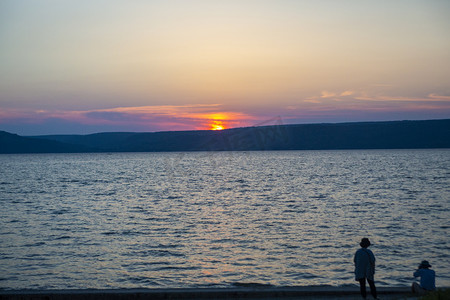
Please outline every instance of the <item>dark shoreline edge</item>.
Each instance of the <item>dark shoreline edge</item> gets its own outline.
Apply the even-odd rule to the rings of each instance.
[[[355,297],[359,296],[359,287],[350,287],[307,286],[303,287],[275,287],[241,288],[186,288],[164,289],[90,289],[64,290],[9,290],[11,291],[0,290],[0,300],[33,299],[46,299],[50,300],[63,299],[81,299],[85,300],[94,299],[199,299],[277,299],[290,298],[294,297],[300,299],[327,298],[329,297],[345,299],[349,297]],[[397,298],[400,297],[414,297],[409,287],[378,287],[378,294]]]
[[[218,131],[205,130],[189,131],[154,132],[111,132],[83,135],[56,135],[34,136],[20,136],[16,134],[0,131],[0,153],[8,154],[19,153],[55,153],[130,152],[182,152],[205,151],[267,151],[290,150],[350,150],[373,149],[427,149],[450,148],[450,119],[442,120],[404,121],[369,122],[308,124],[282,124],[229,129]]]

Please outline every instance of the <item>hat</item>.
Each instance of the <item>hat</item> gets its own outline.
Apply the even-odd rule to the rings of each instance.
[[[420,264],[419,267],[430,268],[431,266],[427,260],[423,260]]]
[[[364,248],[366,248],[370,246],[371,244],[371,243],[368,238],[362,238],[361,243],[360,241],[360,246]]]

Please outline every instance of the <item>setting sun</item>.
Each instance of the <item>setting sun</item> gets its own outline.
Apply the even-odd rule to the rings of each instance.
[[[208,119],[210,119],[210,123],[208,125],[208,129],[211,130],[223,130],[227,128],[225,125],[223,121],[225,120],[229,120],[231,117],[229,114],[225,113],[214,113],[209,115],[208,114]]]
[[[211,123],[210,126],[210,130],[221,130],[225,129],[225,127],[222,121],[213,121],[212,125]]]

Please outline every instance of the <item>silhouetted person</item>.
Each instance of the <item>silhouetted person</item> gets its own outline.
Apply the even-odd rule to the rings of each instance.
[[[428,291],[432,291],[436,289],[435,284],[435,271],[428,269],[432,267],[431,266],[428,261],[424,260],[419,264],[418,269],[413,273],[414,277],[420,277],[420,285],[416,282],[413,283],[412,288],[413,292],[415,293],[424,294],[428,292]]]
[[[360,284],[360,291],[363,298],[366,299],[366,279],[369,284],[371,293],[374,299],[378,299],[375,285],[374,281],[375,267],[375,257],[371,250],[367,249],[371,244],[368,238],[363,238],[360,243],[361,248],[357,250],[354,256],[355,270],[355,278]]]

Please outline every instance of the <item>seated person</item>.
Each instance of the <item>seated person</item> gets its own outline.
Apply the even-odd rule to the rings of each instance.
[[[414,293],[424,294],[429,291],[432,291],[436,289],[435,284],[435,271],[428,269],[432,267],[431,266],[428,261],[424,260],[425,261],[422,261],[418,268],[414,273],[414,277],[420,277],[420,284],[414,282],[412,286],[412,289]]]

